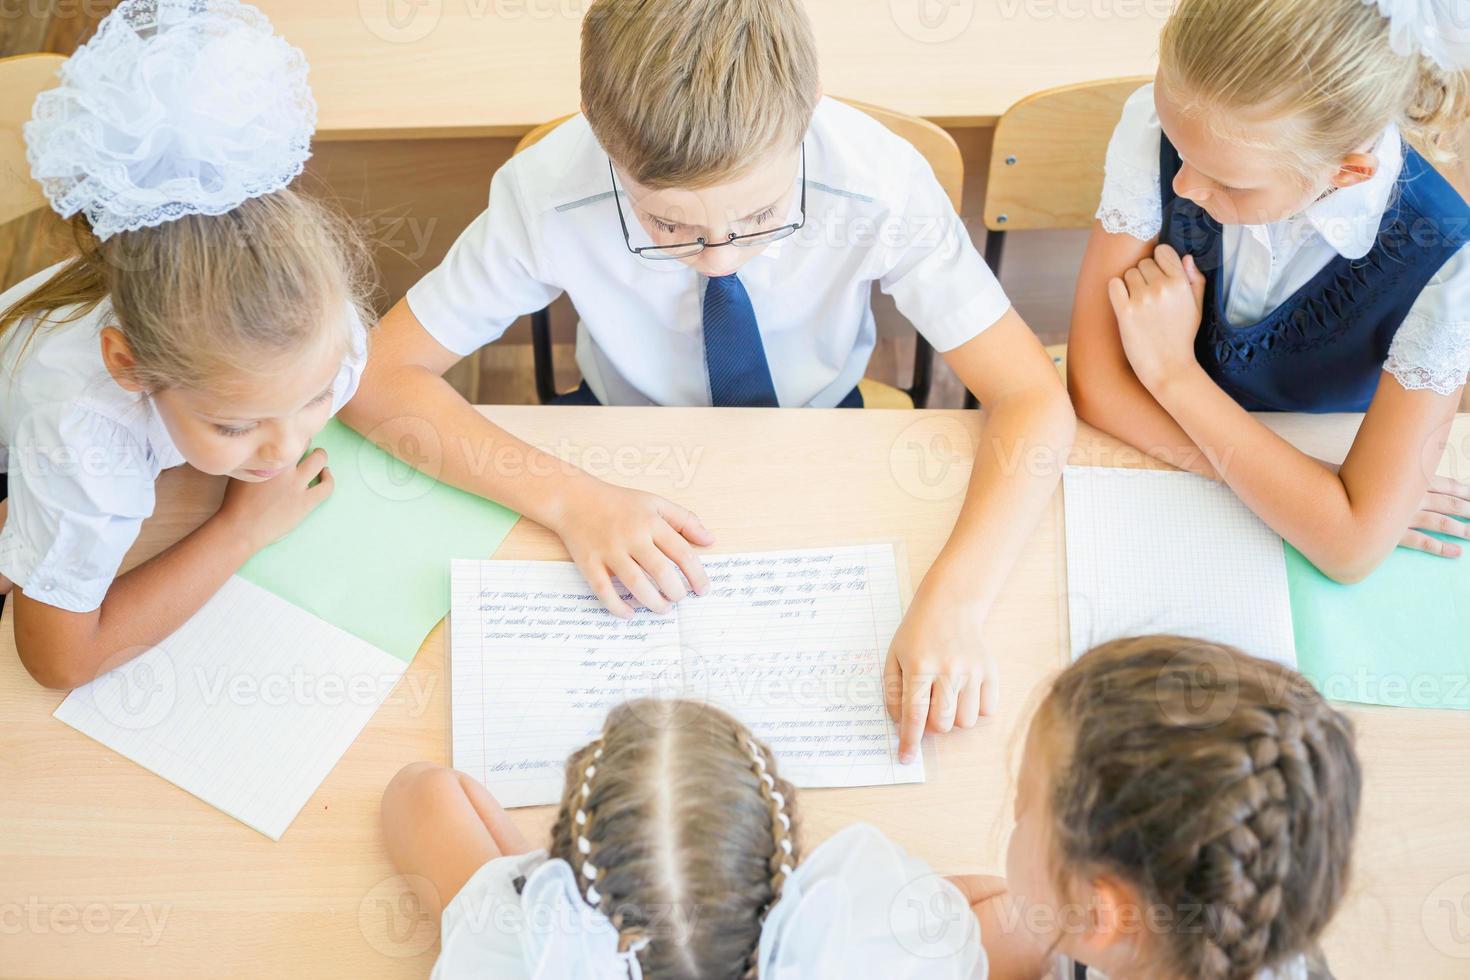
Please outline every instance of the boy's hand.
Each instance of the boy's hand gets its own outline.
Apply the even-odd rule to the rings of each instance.
[[[296,465],[268,480],[256,483],[230,479],[217,517],[235,521],[249,544],[251,554],[285,536],[330,495],[334,485],[325,450],[318,448],[309,453]]]
[[[596,595],[608,610],[622,618],[632,617],[634,609],[621,597],[612,580],[615,575],[639,603],[658,614],[666,613],[690,592],[684,581],[699,595],[709,588],[709,578],[692,546],[708,546],[715,540],[694,513],[658,496],[609,484],[589,476],[575,480],[551,528],[558,534]]]
[[[979,717],[993,714],[998,701],[999,686],[993,660],[986,652],[980,637],[982,620],[968,604],[940,596],[932,597],[921,588],[892,641],[884,672],[884,693],[890,715],[900,723],[900,762],[907,763],[916,758],[924,732],[946,733],[956,726],[968,729],[975,725]]]
[[[1136,376],[1145,386],[1150,388],[1196,365],[1194,341],[1201,322],[1205,282],[1191,255],[1181,258],[1172,247],[1160,244],[1152,258],[1146,258],[1136,267],[1108,282],[1108,294],[1116,316],[1125,352]]]

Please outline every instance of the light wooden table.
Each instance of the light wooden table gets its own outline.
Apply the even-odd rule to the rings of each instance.
[[[590,0],[256,0],[282,34],[306,53],[312,68],[311,83],[320,106],[319,133],[323,139],[464,136],[515,136],[577,107],[580,22]],[[989,126],[1015,100],[1034,91],[1079,81],[1152,72],[1159,34],[1172,0],[806,0],[818,43],[825,90],[926,118],[948,127]]]
[[[431,635],[404,679],[278,844],[272,842],[49,717],[62,696],[36,687],[17,662],[8,616],[0,627],[0,975],[33,977],[288,976],[410,977],[428,974],[438,926],[417,910],[382,852],[377,809],[382,788],[401,765],[417,759],[449,760],[449,706],[442,626]],[[902,541],[914,583],[934,559],[957,513],[981,422],[977,412],[793,411],[776,420],[766,411],[504,407],[484,410],[513,431],[612,480],[668,495],[693,507],[718,536],[717,550],[768,549],[880,540]],[[1340,978],[1465,977],[1470,961],[1470,713],[1352,708],[1369,781],[1353,896],[1332,930],[1326,947]],[[930,741],[930,779],[922,786],[803,792],[800,803],[809,844],[853,821],[870,820],[943,872],[1000,871],[1021,725],[1042,682],[1065,662],[1064,555],[1059,497],[1032,537],[987,626],[1006,686],[1001,711],[974,730]],[[219,482],[180,469],[164,475],[158,511],[129,561],[141,559],[184,533],[214,508]],[[1290,438],[1322,456],[1342,455],[1354,418],[1282,418]],[[565,553],[549,532],[522,521],[496,557],[556,559]],[[1101,465],[1147,466],[1137,453],[1084,428],[1073,462]],[[1447,467],[1470,476],[1470,416],[1456,427]],[[514,812],[533,840],[544,836],[552,811],[544,808]]]

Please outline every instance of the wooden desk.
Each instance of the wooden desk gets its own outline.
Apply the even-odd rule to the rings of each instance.
[[[305,52],[312,67],[311,83],[320,106],[319,134],[325,139],[457,136],[515,136],[578,105],[580,22],[589,0],[257,0],[279,31]],[[1072,82],[1152,72],[1155,63],[1158,33],[1172,3],[1160,0],[807,0],[822,60],[825,90],[928,118],[948,127],[989,126],[1012,102],[1032,92]]]
[[[423,977],[435,956],[436,924],[417,912],[383,854],[377,812],[383,786],[409,760],[449,761],[449,708],[442,627],[433,633],[396,690],[278,844],[272,842],[49,717],[62,696],[36,687],[17,662],[8,617],[0,630],[0,975],[36,977],[282,976]],[[904,541],[913,582],[921,579],[948,534],[966,483],[980,416],[962,412],[788,411],[774,427],[770,412],[655,409],[492,408],[485,411],[512,430],[611,479],[671,496],[696,508],[726,551],[893,539]],[[1464,977],[1470,962],[1470,713],[1353,708],[1369,782],[1354,893],[1326,944],[1340,978]],[[937,762],[923,786],[803,792],[799,803],[809,843],[852,821],[869,820],[944,872],[1000,871],[1022,723],[1043,680],[1065,662],[1064,556],[1059,499],[1034,534],[988,624],[1005,685],[1002,711],[976,729],[934,741]],[[160,484],[159,510],[131,559],[136,560],[182,535],[214,508],[220,485],[189,471],[172,471]],[[1352,418],[1287,418],[1291,437],[1319,455],[1341,454],[1352,433]],[[522,522],[496,555],[503,558],[563,558],[560,544],[545,530]],[[1073,461],[1104,465],[1146,465],[1135,452],[1085,429]],[[1470,416],[1460,419],[1450,454],[1452,471],[1470,476]],[[552,813],[543,809],[515,811],[532,839],[543,839]]]

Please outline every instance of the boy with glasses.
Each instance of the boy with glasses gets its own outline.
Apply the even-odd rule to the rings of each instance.
[[[877,339],[870,294],[876,282],[988,408],[987,424],[967,499],[953,535],[917,594],[890,656],[893,702],[904,706],[903,752],[914,752],[921,731],[971,725],[993,706],[996,688],[980,642],[981,625],[1017,553],[1051,495],[1076,422],[1057,372],[982,260],[926,161],[912,146],[860,111],[821,96],[814,39],[798,0],[596,0],[583,21],[582,112],[505,165],[493,178],[488,209],[468,227],[441,265],[413,287],[380,326],[360,393],[342,417],[391,446],[405,410],[435,425],[444,448],[441,479],[505,504],[556,531],[609,610],[630,615],[611,579],[616,575],[639,602],[658,612],[708,583],[694,549],[712,540],[695,515],[667,501],[607,484],[555,464],[517,468],[549,475],[515,479],[474,468],[475,446],[514,446],[534,463],[538,453],[481,417],[441,379],[455,361],[499,337],[514,320],[568,293],[580,316],[576,358],[585,381],[564,403],[764,407],[861,407],[858,387]]]

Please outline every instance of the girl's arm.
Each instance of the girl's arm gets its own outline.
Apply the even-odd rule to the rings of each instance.
[[[998,692],[994,669],[984,651],[981,626],[1023,546],[1052,497],[1075,434],[1075,417],[1058,374],[1035,336],[1013,308],[995,324],[970,341],[945,354],[946,361],[983,404],[986,416],[966,497],[952,534],[919,587],[891,646],[885,672],[885,693],[891,714],[900,719],[900,757],[916,754],[923,731],[946,732],[956,724],[967,728],[994,709]]]
[[[1117,319],[1107,297],[1109,282],[1153,254],[1157,241],[1143,242],[1126,234],[1109,234],[1097,221],[1092,229],[1079,275],[1070,326],[1068,358],[1068,386],[1080,419],[1166,463],[1215,479],[1217,470],[1183,429],[1138,379],[1129,363],[1120,338]]]
[[[1195,359],[1193,344],[1199,321],[1204,279],[1192,263],[1165,246],[1109,286],[1109,296],[1117,314],[1123,346],[1140,381],[1195,443],[1220,462],[1219,475],[1249,507],[1328,576],[1345,583],[1360,580],[1372,571],[1403,540],[1405,527],[1435,524],[1429,530],[1455,530],[1450,514],[1462,511],[1463,500],[1427,492],[1440,462],[1459,400],[1459,391],[1445,397],[1430,391],[1408,391],[1385,372],[1347,459],[1338,472],[1294,448],[1244,410],[1210,378]],[[1419,513],[1426,502],[1441,516]]]
[[[692,512],[657,496],[609,484],[520,440],[482,416],[442,376],[461,358],[438,343],[421,325],[405,300],[398,303],[380,322],[359,391],[340,414],[343,421],[410,465],[423,468],[422,450],[430,444],[435,479],[505,505],[557,533],[603,605],[619,616],[631,616],[634,610],[621,599],[611,580],[616,575],[640,603],[661,614],[687,595],[684,579],[699,593],[708,588],[708,578],[692,546],[712,545],[714,539]]]
[[[532,848],[488,790],[472,778],[449,768],[421,762],[405,766],[385,789],[381,810],[386,847],[396,868],[410,880],[425,912],[437,919],[442,911],[480,866],[498,857],[529,852]]]
[[[979,924],[981,941],[986,953],[989,969],[986,980],[1037,980],[1047,974],[1047,945],[1028,931],[1026,917],[1016,901],[1009,895],[1005,878],[975,875],[971,876],[955,876],[948,878],[964,893]]]
[[[231,481],[219,510],[199,528],[159,555],[114,580],[98,610],[81,614],[51,606],[15,588],[13,594],[16,649],[25,668],[44,687],[71,690],[136,657],[165,639],[203,606],[255,551],[287,533],[331,493],[333,482],[323,450],[315,450],[292,470],[263,483],[249,484]]]

